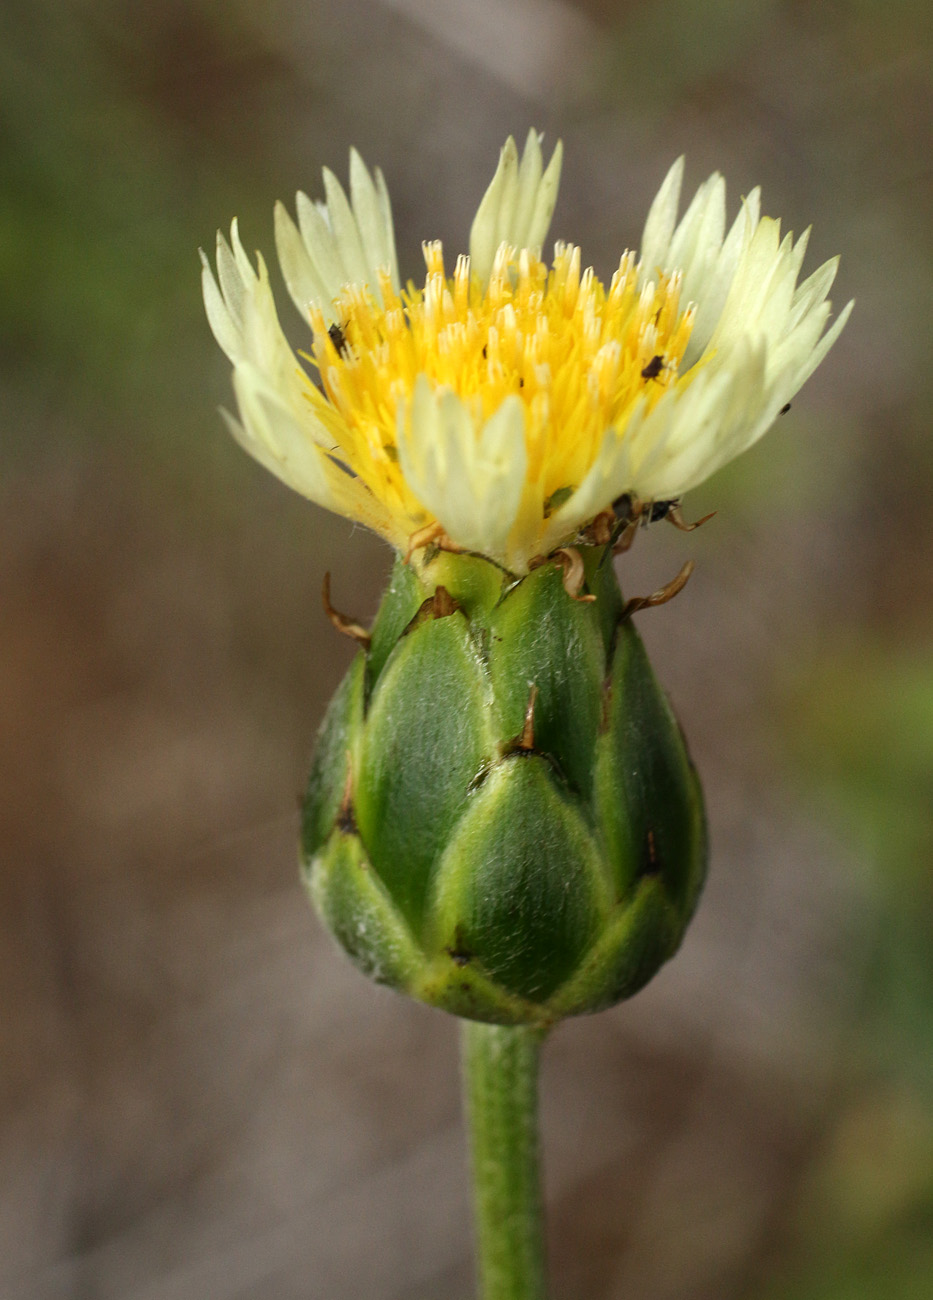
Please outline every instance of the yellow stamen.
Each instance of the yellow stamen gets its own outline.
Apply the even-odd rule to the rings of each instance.
[[[322,311],[312,309],[313,357],[322,388],[308,383],[308,398],[334,442],[333,455],[386,505],[404,537],[435,522],[415,496],[400,470],[397,443],[398,413],[407,409],[420,373],[436,388],[453,390],[472,412],[478,429],[510,395],[518,395],[525,407],[526,487],[518,524],[527,535],[540,529],[555,500],[580,483],[597,455],[608,428],[622,427],[639,399],[650,408],[679,380],[679,369],[693,323],[693,309],[680,310],[680,277],[660,275],[639,289],[634,254],[625,253],[607,289],[589,268],[581,273],[580,249],[559,243],[550,269],[529,251],[500,246],[486,287],[472,276],[468,257],[459,257],[452,278],[447,278],[441,245],[437,241],[423,245],[427,272],[423,289],[410,282],[399,294],[385,273],[378,284],[382,302],[367,290],[349,285],[336,304],[338,330],[329,332]]]

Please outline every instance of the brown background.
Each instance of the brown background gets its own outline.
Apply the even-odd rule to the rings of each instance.
[[[417,274],[422,237],[459,250],[505,134],[536,126],[565,140],[566,166],[553,234],[574,240],[602,275],[638,237],[649,201],[674,156],[686,152],[690,187],[720,167],[734,205],[755,184],[789,229],[815,223],[808,268],[840,251],[836,306],[855,295],[858,308],[835,351],[765,443],[690,497],[688,511],[719,514],[688,539],[659,525],[640,538],[621,576],[629,593],[653,590],[692,555],[698,570],[682,597],[638,620],[706,780],[713,848],[711,882],[682,953],[633,1003],[559,1029],[545,1053],[543,1109],[555,1295],[563,1300],[849,1300],[917,1298],[933,1292],[933,984],[930,935],[933,732],[930,320],[930,9],[921,1],[609,4],[608,0],[308,0],[255,5],[205,0],[8,0],[0,15],[0,377],[4,466],[0,480],[0,1292],[11,1300],[423,1300],[470,1295],[469,1219],[459,1123],[455,1024],[365,983],[335,951],[306,906],[296,875],[296,808],[318,720],[351,654],[322,617],[318,588],[329,568],[338,605],[371,616],[391,557],[382,544],[287,493],[234,448],[215,410],[230,399],[226,366],[201,316],[196,251],[238,212],[246,244],[272,253],[271,204],[302,186],[317,195],[322,164],[344,175],[350,143],[387,173],[404,274]],[[283,321],[298,323],[277,281]]]

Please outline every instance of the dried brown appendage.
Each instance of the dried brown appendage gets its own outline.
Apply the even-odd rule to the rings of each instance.
[[[433,618],[437,619],[450,616],[461,606],[452,596],[444,585],[438,585],[431,599],[431,613]]]
[[[590,544],[607,548],[613,556],[625,553],[631,547],[642,519],[643,505],[626,495],[618,500],[625,501],[625,513],[617,510],[617,502],[596,516],[586,529],[583,535]]]
[[[413,532],[409,537],[407,550],[405,556],[405,563],[410,563],[412,556],[416,550],[432,546],[439,550],[443,550],[455,554],[465,554],[465,549],[452,541],[438,521],[435,521]]]
[[[334,609],[330,600],[330,573],[326,572],[323,579],[322,596],[323,604],[326,615],[338,632],[342,633],[368,649],[371,639],[370,633],[358,622]]]
[[[654,832],[649,828],[646,833],[641,875],[646,876],[658,875],[663,869],[657,849]]]
[[[353,807],[352,791],[352,765],[349,750],[347,756],[347,775],[336,822],[337,828],[346,834],[355,834],[357,829]]]
[[[587,529],[585,536],[595,545],[611,546],[613,555],[622,554],[630,548],[635,538],[639,526],[665,519],[680,531],[691,532],[700,527],[715,515],[714,511],[689,524],[682,515],[679,501],[646,502],[624,493],[611,507],[597,515]]]
[[[612,555],[618,555],[623,554],[629,550],[637,534],[639,523],[638,517],[629,521],[622,530],[616,537],[612,547]]]
[[[521,753],[526,754],[534,752],[534,715],[538,692],[537,684],[531,684],[528,701],[525,712],[522,730],[519,735],[502,747],[502,755]]]
[[[714,511],[710,512],[693,523],[686,523],[681,513],[679,504],[669,505],[665,518],[680,531],[691,532],[700,527],[712,518],[718,512]]]
[[[668,602],[683,589],[692,573],[696,563],[690,559],[683,566],[675,578],[663,587],[646,597],[637,597],[629,599],[624,605],[621,617],[625,618],[644,608],[660,606]]]
[[[536,684],[531,684],[528,702],[526,708],[522,732],[517,742],[517,748],[527,752],[534,751],[534,714],[538,691]]]
[[[608,508],[597,515],[583,532],[582,536],[592,545],[612,548],[612,555],[623,553],[629,549],[635,537],[640,519],[641,506],[635,506],[635,513],[620,514],[613,508]]]
[[[594,602],[596,598],[594,594],[580,595],[585,579],[585,572],[583,560],[579,550],[573,547],[566,547],[555,550],[554,555],[562,565],[563,571],[563,587],[571,599],[584,603]]]
[[[619,522],[612,508],[599,512],[584,531],[584,536],[596,546],[608,546],[612,540],[614,532]]]
[[[434,593],[423,601],[412,618],[403,630],[402,636],[408,635],[412,630],[428,620],[448,617],[462,607],[451,595],[447,588],[439,584]]]

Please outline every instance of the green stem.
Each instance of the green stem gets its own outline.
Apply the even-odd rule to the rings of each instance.
[[[463,1074],[467,1116],[471,1139],[479,1289],[480,1300],[544,1300],[546,1290],[542,1210],[537,1145],[537,1070],[541,1032],[524,1027],[499,1026],[463,1020],[461,1031]]]

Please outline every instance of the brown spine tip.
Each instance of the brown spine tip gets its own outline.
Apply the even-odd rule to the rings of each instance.
[[[637,534],[639,521],[635,519],[625,525],[622,529],[613,545],[612,551],[613,555],[625,554],[631,547]]]
[[[524,717],[523,729],[518,739],[516,747],[526,752],[534,750],[534,714],[538,691],[537,685],[532,683]]]
[[[347,757],[347,774],[341,802],[336,821],[337,828],[344,834],[356,834],[357,828],[353,806],[352,793],[353,789],[352,766],[349,751]]]
[[[679,505],[673,504],[668,508],[665,518],[680,531],[691,532],[700,527],[712,518],[717,512],[713,511],[692,523],[687,523],[682,516]]]
[[[646,833],[646,838],[643,853],[641,876],[656,876],[661,872],[662,866],[656,844],[654,832],[649,828]]]
[[[423,623],[430,619],[437,619],[449,616],[461,608],[460,604],[454,599],[443,585],[439,585],[433,595],[427,597],[418,608],[415,614],[403,630],[401,636],[406,636]]]
[[[329,620],[338,632],[349,637],[361,645],[364,649],[368,649],[371,639],[370,633],[354,620],[334,609],[330,599],[330,573],[326,572],[323,579],[322,590],[322,600],[325,613]]]
[[[623,619],[644,608],[660,606],[668,602],[682,590],[691,576],[695,566],[695,562],[690,560],[685,563],[676,577],[657,591],[646,597],[636,597],[628,600],[623,608],[621,616]]]
[[[586,531],[595,545],[604,546],[611,543],[618,522],[612,509],[607,509],[596,515]]]
[[[525,711],[522,729],[518,735],[500,747],[500,753],[503,758],[513,755],[526,755],[535,753],[534,717],[538,691],[537,684],[531,683],[528,700]]]
[[[431,611],[433,618],[437,619],[450,616],[460,607],[458,603],[443,585],[438,585],[432,598]]]
[[[563,569],[563,585],[566,592],[571,599],[583,603],[589,603],[595,601],[595,595],[589,594],[581,596],[580,592],[585,580],[585,572],[583,560],[579,550],[574,547],[560,548],[554,553]]]

